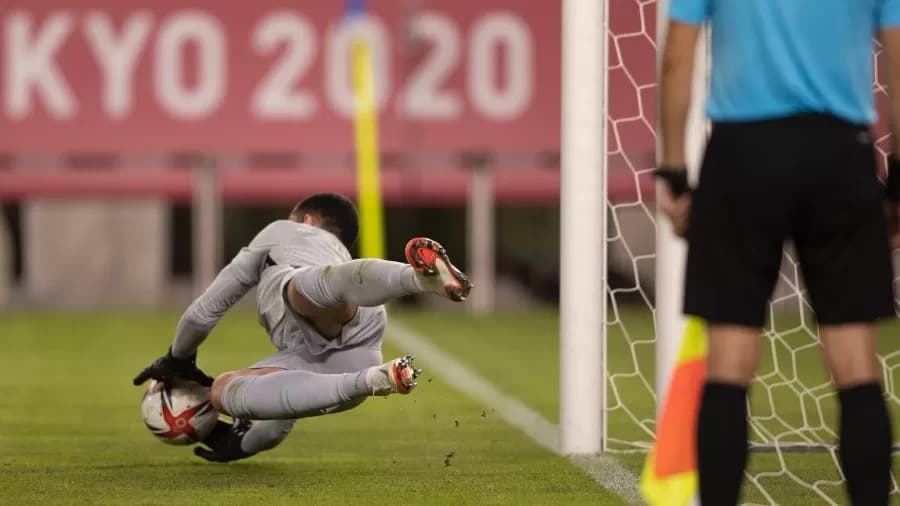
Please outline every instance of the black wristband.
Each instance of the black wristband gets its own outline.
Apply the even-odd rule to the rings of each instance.
[[[171,345],[167,354],[168,358],[178,363],[187,363],[192,365],[196,365],[196,356],[197,356],[196,352],[190,356],[185,358],[178,358],[173,355]]]
[[[893,155],[889,155],[887,165],[886,194],[887,198],[893,202],[900,202],[900,159],[899,159]]]
[[[679,197],[684,194],[690,192],[691,190],[688,180],[686,167],[682,166],[678,167],[661,166],[654,171],[654,176],[664,181],[667,185],[669,190],[675,197]]]

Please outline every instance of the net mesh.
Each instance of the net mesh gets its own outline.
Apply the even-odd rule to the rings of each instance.
[[[607,433],[610,448],[621,450],[644,450],[653,438],[655,413],[654,370],[653,284],[655,253],[655,224],[652,194],[653,186],[650,174],[655,165],[656,85],[656,0],[610,2],[610,22],[608,68],[609,101],[608,120],[609,219],[608,254],[611,270],[610,275],[607,347],[608,397]]]
[[[609,155],[610,185],[608,246],[610,266],[607,363],[608,385],[607,410],[609,448],[621,452],[642,452],[650,446],[655,428],[654,353],[655,343],[653,285],[655,220],[650,173],[655,162],[656,86],[656,0],[619,0],[610,3],[609,82]],[[837,450],[837,399],[821,360],[816,326],[796,258],[789,245],[785,250],[779,283],[773,296],[764,333],[763,359],[750,395],[750,437],[753,450],[748,467],[743,498],[747,504],[846,504]],[[893,321],[882,326],[880,348],[885,387],[895,423],[900,417],[900,350],[896,344],[900,329]],[[878,151],[885,158],[889,139],[884,119],[875,128]],[[872,88],[883,112],[888,92],[880,71]],[[882,54],[879,46],[873,56],[878,64]],[[900,493],[894,473],[894,494]]]

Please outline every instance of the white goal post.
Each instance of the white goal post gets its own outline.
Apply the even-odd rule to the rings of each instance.
[[[607,371],[605,354],[607,325],[607,180],[608,52],[609,1],[565,0],[563,4],[562,133],[560,355],[560,443],[563,454],[596,453],[607,449],[606,417]],[[683,241],[675,237],[665,217],[657,215],[656,240],[656,392],[664,392],[677,354],[684,323],[681,313],[683,270],[686,248]],[[707,68],[706,39],[699,45],[694,87],[694,100],[689,118],[687,146],[688,164],[694,174],[699,165],[707,133],[704,111]],[[663,46],[667,22],[668,0],[659,0],[657,4],[657,49]],[[597,257],[586,257],[584,252],[598,252]],[[664,397],[656,395],[657,403]]]
[[[562,17],[562,88],[560,287],[560,449],[563,454],[589,454],[604,451],[606,377],[602,353],[605,348],[606,282],[606,172],[607,52],[608,0],[563,0]]]

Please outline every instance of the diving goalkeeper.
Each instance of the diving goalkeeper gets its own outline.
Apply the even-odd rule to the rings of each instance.
[[[370,395],[407,394],[415,387],[419,371],[413,367],[413,357],[405,356],[382,364],[381,343],[386,320],[383,303],[410,294],[431,293],[463,302],[472,286],[464,274],[451,264],[444,248],[431,239],[415,238],[406,245],[407,264],[374,259],[352,260],[348,250],[358,237],[358,215],[351,201],[337,194],[316,194],[297,204],[287,219],[270,223],[221,271],[209,287],[186,310],[178,323],[174,341],[168,352],[133,378],[136,386],[150,379],[182,378],[210,386],[214,408],[235,418],[233,423],[220,422],[196,454],[209,461],[224,462],[245,458],[278,445],[287,435],[297,419],[343,411],[358,406]],[[196,366],[196,351],[226,311],[256,285],[259,320],[278,352],[246,368],[227,372],[213,380]]]

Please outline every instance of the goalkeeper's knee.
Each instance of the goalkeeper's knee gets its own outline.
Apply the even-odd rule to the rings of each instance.
[[[210,394],[212,405],[218,411],[233,416],[233,413],[228,412],[224,405],[223,399],[229,383],[235,379],[244,376],[259,376],[282,371],[283,369],[275,367],[266,367],[268,368],[247,369],[243,369],[226,372],[216,377],[212,385]]]
[[[229,414],[223,410],[222,399],[223,393],[228,382],[239,375],[240,371],[229,371],[216,377],[212,385],[210,395],[213,407],[219,412]]]

